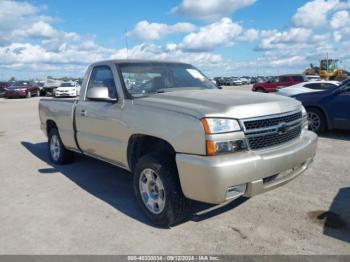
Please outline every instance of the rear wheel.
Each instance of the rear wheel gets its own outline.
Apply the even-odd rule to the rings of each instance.
[[[310,130],[317,133],[321,133],[325,131],[326,129],[326,123],[325,118],[323,112],[318,109],[314,108],[308,108],[307,111],[308,120],[309,126],[309,130]]]
[[[49,152],[50,160],[55,164],[61,165],[69,163],[73,161],[74,159],[74,153],[71,151],[67,150],[64,146],[62,142],[59,134],[57,128],[52,128],[49,132],[48,138]]]
[[[136,165],[134,173],[134,190],[137,201],[139,205],[147,217],[155,224],[162,227],[169,227],[181,221],[183,218],[187,201],[182,192],[175,163],[169,158],[156,154],[150,154],[141,158]]]
[[[266,91],[262,88],[258,88],[257,87],[256,92],[262,93],[266,93]]]

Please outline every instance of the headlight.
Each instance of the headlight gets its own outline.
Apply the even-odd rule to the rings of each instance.
[[[309,126],[307,112],[304,106],[301,106],[302,115],[303,123],[303,128],[304,130],[308,130],[308,124]]]
[[[205,133],[208,134],[216,134],[232,132],[241,130],[240,126],[237,120],[231,119],[210,118],[203,118],[201,121],[204,128]]]
[[[217,155],[222,154],[232,153],[241,151],[247,148],[244,139],[228,140],[230,139],[224,141],[220,140],[218,136],[220,134],[233,132],[240,131],[241,128],[237,120],[232,119],[210,118],[203,118],[201,120],[206,136],[207,134],[206,147],[206,152],[208,156],[213,156]]]

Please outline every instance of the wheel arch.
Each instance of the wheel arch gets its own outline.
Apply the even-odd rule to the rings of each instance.
[[[143,156],[149,153],[154,153],[158,152],[159,153],[168,154],[170,158],[175,159],[176,152],[174,148],[169,142],[164,139],[144,134],[134,134],[129,137],[127,149],[127,159],[128,165],[130,170],[133,171],[138,160]]]
[[[48,135],[51,129],[56,128],[58,131],[58,129],[57,125],[55,121],[51,119],[47,119],[46,122],[46,131],[47,135]]]
[[[330,130],[333,129],[333,124],[330,117],[329,116],[326,112],[326,111],[323,107],[316,105],[309,105],[305,106],[305,108],[306,110],[311,109],[316,109],[320,111],[322,113],[326,120],[326,129]]]

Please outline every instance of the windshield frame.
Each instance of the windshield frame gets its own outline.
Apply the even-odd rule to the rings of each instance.
[[[153,66],[151,65],[158,66],[166,66],[166,67],[179,65],[182,66],[186,67],[189,69],[194,69],[196,70],[203,75],[208,82],[212,83],[213,88],[203,88],[203,91],[204,90],[219,89],[215,84],[210,81],[208,77],[197,68],[193,66],[190,64],[185,63],[169,62],[134,62],[125,62],[121,63],[116,63],[115,65],[118,73],[119,81],[122,86],[122,87],[124,94],[124,98],[129,99],[134,99],[146,97],[161,93],[167,93],[165,92],[160,92],[140,94],[134,94],[134,95],[128,91],[123,75],[122,68],[124,65],[127,66],[133,66],[142,65]],[[179,88],[173,87],[171,88],[163,88],[168,90],[173,88],[175,92],[175,90],[190,90],[202,90],[202,89],[197,88],[193,87],[185,87]],[[169,69],[166,70],[169,71]]]
[[[32,83],[29,81],[14,81],[16,82],[12,82],[9,86],[10,87],[28,87],[32,86]],[[27,84],[22,84],[25,83]]]
[[[61,83],[59,87],[74,87],[76,86],[72,83],[68,82],[63,82],[65,83]],[[62,86],[65,84],[69,84],[69,86]]]

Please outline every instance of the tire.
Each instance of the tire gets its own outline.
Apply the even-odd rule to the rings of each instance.
[[[316,108],[307,108],[307,112],[309,124],[309,130],[313,131],[314,132],[320,134],[326,131],[326,119],[323,112],[320,110]]]
[[[31,98],[31,92],[29,90],[27,94],[26,93],[26,98]]]
[[[49,131],[48,140],[48,145],[49,155],[51,162],[58,165],[62,165],[67,164],[73,162],[74,158],[74,153],[71,151],[67,150],[64,146],[62,142],[58,131],[57,128],[53,128]]]
[[[262,88],[258,88],[257,87],[256,92],[262,93],[266,93],[266,91]]]
[[[149,220],[154,224],[158,226],[168,228],[173,225],[179,223],[184,217],[187,201],[182,192],[175,162],[168,157],[158,154],[149,154],[141,158],[135,166],[134,175],[134,191],[137,202]],[[153,197],[148,194],[153,192],[152,190],[140,192],[145,188],[149,188],[153,181],[154,186]],[[150,179],[147,177],[153,177]],[[149,198],[151,201],[147,201]]]

